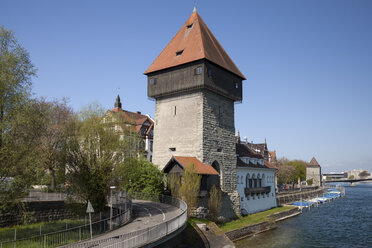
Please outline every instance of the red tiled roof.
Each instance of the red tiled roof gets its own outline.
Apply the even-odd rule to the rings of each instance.
[[[144,73],[145,74],[177,66],[202,59],[206,59],[218,65],[240,77],[245,80],[244,76],[240,71],[209,29],[197,12],[194,11],[178,32],[158,56]],[[180,52],[182,54],[175,55]]]
[[[314,156],[308,165],[310,167],[320,167],[320,166],[316,159],[315,158]]]
[[[217,175],[219,175],[217,171],[209,164],[205,164],[203,163],[195,157],[189,157],[177,156],[173,156],[173,157],[177,162],[179,164],[184,168],[189,168],[195,165],[195,169],[197,174]]]
[[[113,111],[108,110],[108,112],[110,112],[114,115],[119,115],[123,118],[123,122],[131,125],[133,129],[137,132],[141,132],[140,131],[143,125],[146,121],[147,119],[150,124],[146,134],[150,134],[149,133],[153,127],[153,122],[148,116],[140,114],[141,113],[131,112],[117,107],[113,109]]]
[[[277,167],[273,165],[273,164],[268,161],[264,160],[264,165],[269,168],[276,169],[277,169]]]

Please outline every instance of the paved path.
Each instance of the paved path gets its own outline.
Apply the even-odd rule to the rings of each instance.
[[[154,226],[165,221],[167,221],[181,214],[183,210],[181,210],[176,207],[166,204],[147,201],[137,200],[132,200],[133,208],[133,214],[134,218],[132,222],[129,223],[122,227],[115,230],[96,237],[86,242],[96,241],[112,237],[118,236],[122,234],[129,233],[133,231],[139,230]]]

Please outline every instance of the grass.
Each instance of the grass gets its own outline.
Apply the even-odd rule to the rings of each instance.
[[[22,247],[32,248],[43,247],[44,245],[48,247],[56,247],[81,240],[82,239],[86,239],[90,237],[90,233],[89,226],[73,229],[67,232],[64,232],[67,223],[67,228],[71,228],[83,225],[85,220],[64,220],[62,221],[44,222],[33,224],[9,227],[10,228],[0,228],[0,242],[2,248],[24,248]],[[92,228],[93,230],[93,235],[101,233],[102,226],[93,224]],[[17,241],[13,243],[15,231],[16,229]],[[40,225],[42,232],[42,236],[40,236]],[[48,235],[43,235],[47,233],[55,233]],[[62,230],[63,232],[57,232]]]
[[[244,217],[240,217],[239,219],[231,221],[226,223],[220,224],[218,225],[223,232],[226,232],[237,229],[247,226],[259,223],[266,221],[270,221],[269,217],[267,216],[277,213],[285,211],[293,208],[295,207],[289,206],[285,206],[283,207],[278,207],[265,211],[249,215]]]
[[[58,231],[63,230],[67,228],[72,228],[84,224],[84,221],[78,220],[62,220],[64,221],[42,222],[33,224],[19,225],[10,227],[0,228],[0,241],[14,240],[15,232],[16,228],[16,235],[17,239],[27,238],[40,235],[40,226],[41,228],[41,234],[44,234]]]

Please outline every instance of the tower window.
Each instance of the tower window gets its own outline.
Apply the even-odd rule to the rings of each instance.
[[[195,74],[198,75],[202,74],[202,67],[200,66],[196,68],[195,69]]]
[[[176,148],[174,147],[172,147],[168,149],[171,151],[176,151]]]
[[[174,115],[177,115],[177,109],[175,105],[174,108]]]
[[[239,86],[238,82],[235,82],[235,88],[238,89],[239,87]]]
[[[193,24],[192,22],[190,25],[187,25],[187,29],[188,29],[192,28]]]
[[[150,78],[150,85],[155,85],[156,81],[155,78]]]
[[[181,50],[176,52],[176,56],[180,56],[183,52],[185,50]]]
[[[212,77],[212,70],[210,69],[207,70],[208,74],[208,77]]]

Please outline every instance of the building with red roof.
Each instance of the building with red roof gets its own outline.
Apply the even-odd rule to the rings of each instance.
[[[104,123],[112,124],[111,128],[122,136],[129,135],[134,133],[139,136],[141,140],[141,144],[132,144],[137,145],[142,149],[143,148],[145,152],[145,156],[150,162],[152,161],[153,145],[153,138],[154,122],[149,115],[143,115],[140,111],[133,112],[122,109],[122,104],[120,100],[120,96],[118,95],[115,102],[113,110],[108,110],[105,114],[103,118]]]

